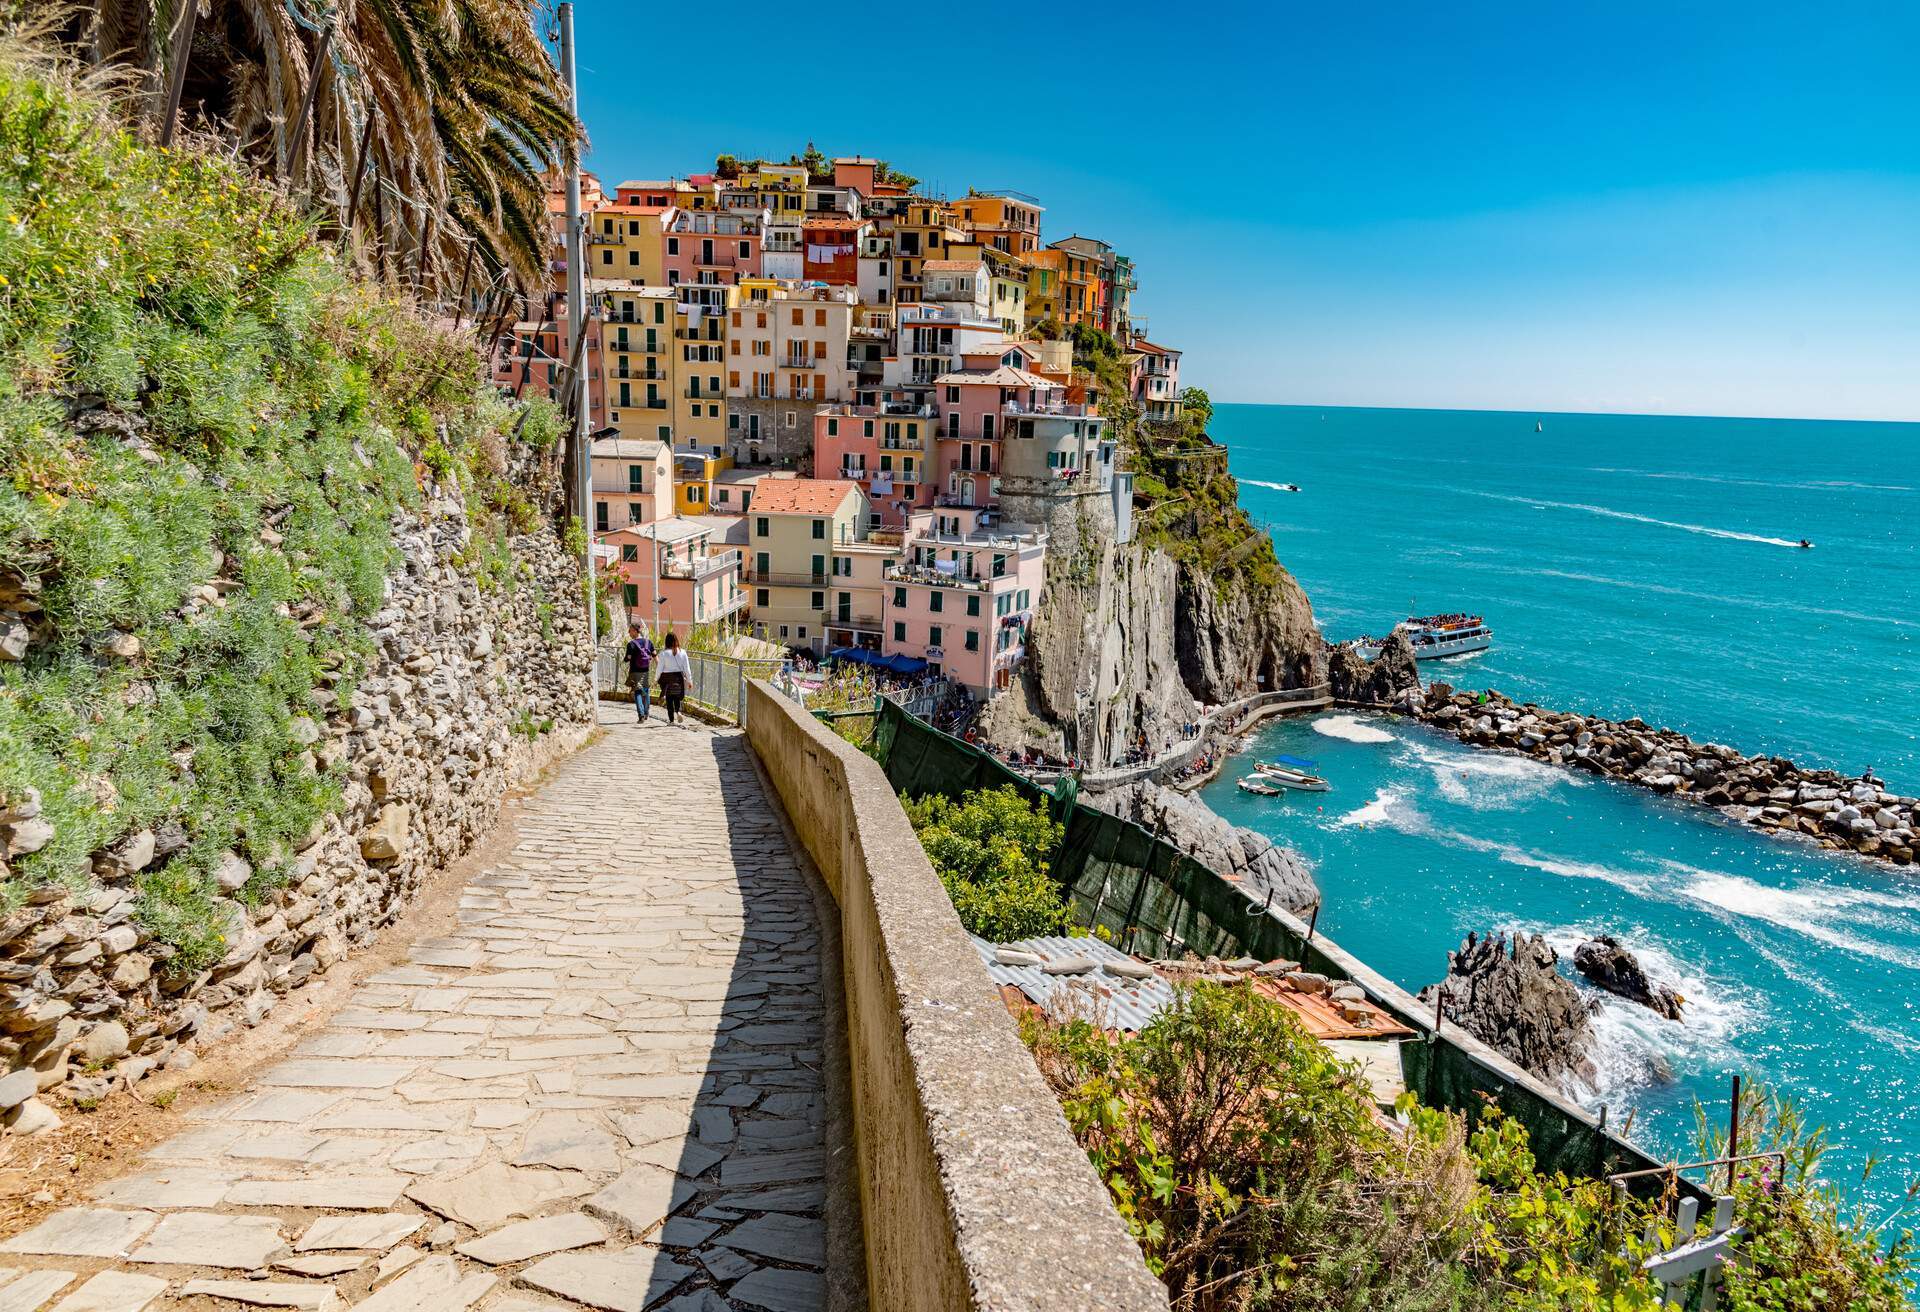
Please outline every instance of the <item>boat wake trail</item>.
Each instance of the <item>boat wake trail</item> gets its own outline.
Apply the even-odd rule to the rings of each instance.
[[[1395,736],[1353,715],[1333,715],[1317,718],[1312,723],[1313,730],[1322,735],[1356,743],[1371,744],[1394,742]]]
[[[1237,480],[1243,484],[1264,488],[1276,491],[1288,491],[1287,485],[1276,482],[1242,477]]]
[[[1801,545],[1794,540],[1663,519],[1586,503],[1570,503],[1470,489],[1455,488],[1461,493],[1504,502],[1587,513],[1603,517],[1664,527],[1712,537],[1796,549]]]
[[[1401,800],[1399,794],[1390,789],[1380,789],[1369,803],[1343,815],[1334,821],[1333,827],[1342,828],[1370,824],[1391,824],[1394,806]]]
[[[1447,801],[1480,809],[1506,809],[1529,801],[1559,786],[1580,786],[1580,779],[1564,770],[1523,757],[1439,750],[1417,743],[1409,744],[1411,761],[1428,770],[1440,795]]]

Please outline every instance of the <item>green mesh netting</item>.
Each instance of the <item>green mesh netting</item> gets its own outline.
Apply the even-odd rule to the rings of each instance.
[[[1047,805],[1066,831],[1052,865],[1080,921],[1104,928],[1122,949],[1150,956],[1207,955],[1288,958],[1331,977],[1345,978],[1345,971],[1232,883],[1135,824],[1078,803],[1070,786],[1048,793],[979,749],[935,729],[890,701],[883,706],[873,742],[892,786],[903,796],[952,795],[1011,785],[1030,800]],[[1653,1168],[1661,1164],[1571,1114],[1527,1087],[1511,1083],[1446,1037],[1423,1032],[1400,1047],[1405,1085],[1428,1104],[1477,1117],[1491,1102],[1527,1128],[1539,1165],[1583,1178]],[[1425,1017],[1399,1016],[1402,1022],[1421,1030]],[[1683,1180],[1680,1188],[1704,1199],[1705,1194]]]

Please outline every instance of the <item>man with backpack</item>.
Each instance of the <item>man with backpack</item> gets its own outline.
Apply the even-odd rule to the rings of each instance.
[[[638,624],[630,625],[630,638],[626,648],[629,680],[633,688],[634,700],[639,722],[646,722],[650,716],[650,677],[656,651],[651,641]]]

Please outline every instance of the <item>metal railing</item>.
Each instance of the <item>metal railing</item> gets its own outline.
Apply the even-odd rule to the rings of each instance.
[[[775,680],[784,666],[783,659],[746,659],[706,653],[688,653],[690,670],[687,681],[686,702],[744,728],[747,711],[746,683],[752,679]],[[628,701],[633,697],[632,685],[628,681],[623,647],[602,647],[597,656],[600,686]],[[657,669],[651,676],[657,685]]]

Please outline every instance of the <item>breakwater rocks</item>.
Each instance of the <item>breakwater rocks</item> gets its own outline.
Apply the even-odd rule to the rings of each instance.
[[[1423,694],[1411,691],[1392,706],[1471,744],[1512,750],[1543,761],[1633,784],[1715,808],[1733,819],[1771,833],[1800,835],[1827,846],[1906,865],[1913,864],[1920,825],[1920,799],[1891,793],[1877,780],[1849,777],[1829,770],[1805,769],[1779,757],[1745,755],[1730,747],[1693,741],[1681,733],[1652,727],[1637,718],[1616,721],[1520,704],[1499,693],[1457,692],[1444,683],[1432,683]]]
[[[1581,975],[1597,987],[1643,1006],[1669,1020],[1682,1021],[1684,1000],[1678,992],[1649,978],[1637,958],[1614,937],[1603,934],[1579,943],[1574,954],[1574,965]]]
[[[326,970],[399,915],[429,877],[463,854],[495,823],[503,793],[582,741],[592,722],[586,626],[578,563],[545,526],[503,539],[511,565],[494,553],[482,573],[464,503],[428,479],[418,511],[394,511],[390,525],[400,559],[366,628],[374,646],[356,683],[327,675],[311,695],[312,713],[296,722],[307,771],[340,779],[340,803],[289,852],[284,881],[263,888],[248,860],[228,850],[213,869],[212,911],[227,949],[216,959],[184,970],[175,949],[154,939],[138,915],[142,894],[189,847],[188,816],[165,816],[91,855],[71,880],[39,884],[0,925],[0,1118],[14,1134],[57,1126],[57,1114],[34,1096],[64,1083],[80,1104],[159,1069],[193,1065],[196,1048],[264,1018],[282,996]],[[42,809],[40,789],[25,785],[0,796],[0,870],[62,837]],[[232,584],[217,569],[177,617],[186,626],[201,609],[222,607]],[[168,678],[154,669],[149,687]]]

